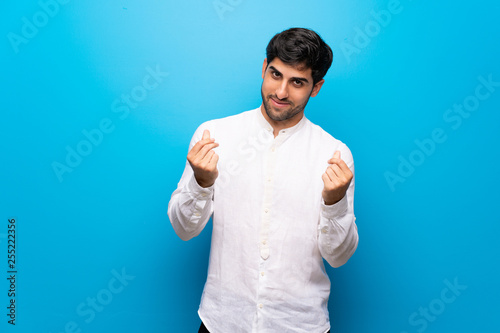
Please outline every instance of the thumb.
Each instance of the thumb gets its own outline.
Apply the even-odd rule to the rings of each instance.
[[[210,137],[210,132],[208,130],[204,130],[202,138],[202,140],[209,139]]]
[[[340,151],[339,150],[335,151],[335,152],[333,156],[333,158],[335,158],[339,159],[341,155]]]

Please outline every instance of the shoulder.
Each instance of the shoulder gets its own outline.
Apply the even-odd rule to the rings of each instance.
[[[206,121],[199,125],[195,132],[191,141],[191,144],[195,143],[201,139],[203,134],[204,130],[209,130],[212,137],[216,137],[221,131],[226,132],[231,130],[240,128],[246,124],[248,124],[254,116],[254,110],[249,110],[233,115],[225,117],[210,120]]]
[[[253,110],[249,110],[251,111],[245,111],[238,114],[220,118],[210,120],[203,123],[198,127],[197,131],[200,130],[203,132],[202,128],[206,127],[206,129],[210,129],[210,128],[214,129],[219,126],[232,125],[236,123],[244,122],[250,119],[253,115]]]

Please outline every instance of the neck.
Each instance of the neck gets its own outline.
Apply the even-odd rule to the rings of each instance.
[[[303,116],[303,111],[299,113],[292,117],[292,118],[280,121],[276,121],[272,119],[268,116],[264,106],[262,103],[260,109],[263,116],[273,129],[274,138],[278,135],[281,130],[292,127],[299,123]]]

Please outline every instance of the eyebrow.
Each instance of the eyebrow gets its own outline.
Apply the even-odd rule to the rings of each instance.
[[[301,81],[305,83],[309,83],[309,82],[306,78],[300,77],[293,77],[290,79],[295,80]],[[278,70],[274,67],[275,66],[270,65],[269,68],[279,73],[279,74],[283,74]]]

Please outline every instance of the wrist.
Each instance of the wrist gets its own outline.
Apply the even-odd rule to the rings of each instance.
[[[214,183],[214,181],[207,181],[199,178],[195,176],[195,179],[197,183],[200,187],[205,188],[211,187]]]
[[[330,200],[323,198],[324,202],[324,203],[326,206],[330,206],[335,204],[338,203],[341,199],[342,198],[334,200]]]
[[[335,204],[339,202],[343,197],[343,195],[339,197],[338,195],[329,195],[323,194],[323,200],[325,205],[330,206]]]

